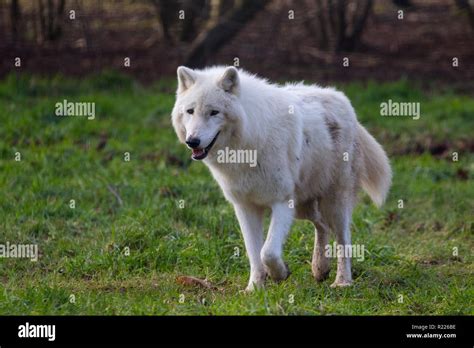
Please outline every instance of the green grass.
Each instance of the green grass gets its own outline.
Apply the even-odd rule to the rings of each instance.
[[[237,222],[231,209],[204,164],[190,161],[188,151],[178,143],[168,117],[174,101],[174,82],[164,81],[145,88],[124,77],[111,73],[81,80],[11,76],[0,82],[0,243],[37,243],[41,252],[38,263],[23,259],[0,259],[0,314],[187,314],[191,315],[250,314],[474,314],[473,257],[473,155],[465,145],[472,137],[474,126],[474,100],[450,91],[423,91],[411,82],[352,84],[340,86],[351,98],[361,121],[393,155],[394,182],[389,199],[382,209],[377,210],[364,195],[353,216],[353,243],[364,244],[368,251],[363,262],[353,261],[355,283],[351,288],[333,289],[329,287],[334,278],[335,260],[329,280],[316,284],[311,275],[310,261],[314,235],[313,229],[308,222],[295,222],[285,250],[285,257],[292,271],[291,278],[280,284],[269,283],[266,289],[250,295],[240,292],[246,285],[249,268]],[[391,99],[397,101],[421,101],[421,119],[379,117],[379,103]],[[96,120],[54,116],[54,105],[64,99],[71,101],[95,101]],[[175,280],[180,274],[209,279],[218,289],[184,286]],[[434,156],[429,153],[412,152],[414,144],[429,145],[447,141],[449,148],[444,155]],[[452,162],[450,153],[459,151],[459,162]],[[404,199],[404,209],[398,209],[398,199]],[[130,153],[130,162],[123,161],[125,151]],[[75,210],[68,207],[71,199],[76,201]],[[16,151],[21,153],[21,161],[14,161]],[[184,210],[177,207],[180,200],[185,202]],[[111,192],[110,187],[117,192],[123,203]],[[233,255],[237,246],[241,256]]]

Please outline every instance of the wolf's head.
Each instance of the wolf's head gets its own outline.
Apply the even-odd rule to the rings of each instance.
[[[235,67],[221,68],[213,68],[205,70],[193,70],[181,66],[177,70],[178,84],[176,101],[172,113],[172,123],[180,141],[186,144],[192,151],[192,159],[201,160],[214,153],[213,149],[220,147],[225,144],[229,144],[230,140],[238,134],[239,121],[244,113],[239,100],[240,88],[239,72]]]

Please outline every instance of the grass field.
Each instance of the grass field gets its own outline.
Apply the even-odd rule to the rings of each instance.
[[[248,262],[236,218],[204,164],[190,161],[190,152],[178,143],[168,117],[174,101],[174,82],[164,81],[143,88],[127,78],[111,73],[82,80],[10,76],[0,82],[0,243],[38,243],[40,260],[0,258],[0,314],[184,314],[188,315],[257,314],[356,314],[474,314],[473,253],[473,213],[474,201],[472,137],[474,133],[474,99],[446,90],[428,89],[427,93],[411,82],[352,84],[339,86],[352,100],[360,119],[389,152],[394,170],[394,183],[387,203],[379,211],[363,195],[352,219],[353,243],[364,244],[367,251],[364,262],[353,261],[355,283],[351,288],[330,289],[335,273],[335,260],[329,279],[321,284],[313,281],[310,264],[314,233],[308,222],[295,222],[285,250],[285,257],[292,271],[291,278],[280,284],[269,283],[266,289],[250,295],[242,293],[248,278]],[[389,99],[421,102],[421,119],[379,116],[379,104]],[[63,100],[96,102],[96,119],[54,116],[55,103]],[[216,288],[184,285],[177,281],[178,276],[206,277]],[[453,151],[459,152],[459,161],[451,160]],[[15,152],[21,153],[21,161],[15,161]],[[130,153],[130,161],[123,160],[126,152]],[[402,198],[404,208],[397,207]]]

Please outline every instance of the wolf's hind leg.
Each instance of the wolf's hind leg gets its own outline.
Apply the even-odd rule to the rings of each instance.
[[[264,212],[262,208],[247,205],[235,204],[234,205],[235,212],[241,228],[247,253],[250,261],[250,279],[246,291],[250,292],[259,287],[263,287],[266,277],[266,273],[260,257],[260,253],[263,245],[263,220]]]
[[[344,252],[340,253],[343,255],[338,255],[337,266],[337,272],[335,281],[330,287],[342,287],[352,285],[351,260],[351,255],[346,255],[346,248],[351,246],[351,241],[350,226],[352,210],[349,205],[342,204],[342,205],[333,211],[331,218],[331,224],[334,231],[335,231],[337,244],[343,248]]]
[[[263,263],[267,272],[273,280],[278,281],[285,280],[290,274],[289,269],[282,259],[283,245],[290,230],[294,215],[294,208],[290,208],[286,202],[281,202],[273,205],[272,208],[272,215],[268,234],[260,255]]]
[[[330,261],[325,253],[325,249],[328,244],[329,232],[329,227],[323,222],[319,211],[316,210],[314,219],[312,221],[315,226],[315,237],[313,254],[312,261],[312,273],[316,281],[320,282],[324,280],[328,277],[330,270]]]

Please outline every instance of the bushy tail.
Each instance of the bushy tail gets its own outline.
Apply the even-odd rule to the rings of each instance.
[[[391,185],[392,173],[388,158],[385,152],[381,146],[367,130],[360,124],[358,126],[358,134],[360,147],[363,159],[363,164],[360,177],[362,188],[371,198],[374,203],[379,207],[383,204],[387,195]]]

